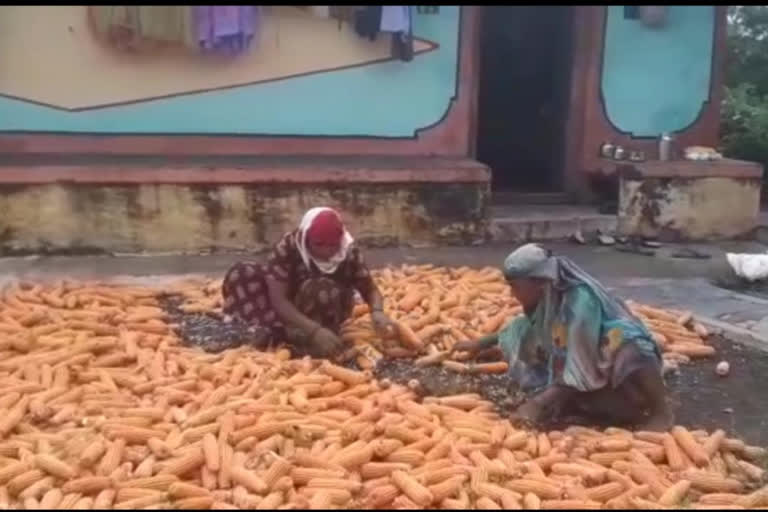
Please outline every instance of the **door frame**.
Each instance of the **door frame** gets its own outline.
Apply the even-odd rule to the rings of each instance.
[[[590,92],[599,90],[599,77],[600,59],[603,41],[603,26],[605,15],[605,7],[572,5],[570,21],[571,26],[570,77],[569,93],[565,106],[564,133],[561,138],[563,160],[559,178],[564,181],[562,191],[577,197],[587,193],[587,181],[583,171],[584,143],[586,138],[585,129],[596,111],[586,109]],[[483,6],[467,7],[478,11],[471,18],[474,25],[471,56],[475,62],[474,67],[477,71],[475,88],[471,103],[472,114],[470,118],[470,157],[477,159],[477,148],[479,117],[479,93],[482,74],[481,65],[481,35],[483,19],[487,14],[487,8]]]

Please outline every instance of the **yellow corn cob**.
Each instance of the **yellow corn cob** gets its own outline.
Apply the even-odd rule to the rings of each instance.
[[[271,489],[280,478],[290,473],[293,466],[289,461],[281,457],[277,457],[266,472],[262,478],[267,487]]]
[[[106,476],[112,473],[120,465],[125,447],[126,444],[124,439],[119,438],[110,444],[103,456],[97,470],[98,475]]]
[[[523,501],[523,505],[525,509],[534,510],[539,510],[541,507],[541,500],[537,494],[529,492],[524,495]]]
[[[272,510],[278,507],[283,504],[284,497],[282,492],[272,492],[263,498],[256,507],[256,510]]]
[[[57,488],[53,488],[45,493],[39,503],[40,509],[53,509],[58,508],[64,496],[61,490]]]
[[[532,479],[515,479],[510,481],[505,485],[509,489],[524,495],[528,493],[534,494],[543,499],[552,500],[559,499],[563,494],[563,489],[552,484]]]
[[[585,490],[586,498],[589,500],[603,503],[622,494],[625,488],[620,482],[609,482],[596,487],[592,487]]]
[[[14,462],[10,464],[1,468],[0,469],[0,484],[7,484],[9,481],[17,476],[26,472],[32,468],[31,464],[24,462]]]
[[[10,495],[15,496],[19,495],[24,490],[36,482],[45,477],[45,473],[38,469],[34,469],[25,472],[15,477],[8,482],[6,486]]]
[[[434,497],[430,491],[407,473],[402,471],[394,471],[391,476],[394,484],[410,499],[419,506],[424,507],[428,506],[434,501]]]
[[[79,462],[81,466],[87,468],[93,466],[104,454],[107,448],[102,439],[96,439],[89,444],[81,453]]]
[[[111,509],[117,492],[113,489],[105,489],[97,494],[93,504],[93,509]]]
[[[119,426],[121,427],[110,428],[107,432],[107,436],[111,439],[123,439],[128,444],[146,444],[150,439],[155,438],[163,439],[164,435],[162,432],[156,430],[131,426]]]
[[[183,510],[209,510],[213,505],[214,501],[212,497],[208,496],[199,496],[197,497],[193,497],[177,500],[174,504],[175,508]]]
[[[85,495],[98,493],[111,487],[113,483],[109,477],[97,476],[93,476],[91,477],[84,477],[68,481],[63,484],[62,489],[63,493],[81,493]]]
[[[234,482],[257,494],[261,494],[267,491],[268,487],[265,482],[254,473],[242,467],[231,467],[231,477]]]
[[[73,505],[72,509],[77,510],[88,510],[92,509],[94,503],[94,499],[92,497],[86,496],[81,498]]]
[[[155,493],[154,495],[141,497],[115,504],[113,509],[124,510],[129,510],[143,508],[161,503],[165,501],[166,497],[164,493]]]
[[[326,374],[335,379],[341,381],[350,386],[355,386],[366,382],[371,378],[363,372],[359,372],[351,370],[326,362],[321,365],[320,369],[326,373]]]
[[[544,500],[542,503],[542,508],[550,510],[588,510],[600,508],[600,503],[594,501],[576,500]]]
[[[115,501],[116,503],[120,503],[150,496],[155,496],[163,494],[163,491],[150,489],[138,488],[121,488],[117,490]]]
[[[45,477],[35,482],[20,492],[18,498],[22,500],[29,498],[39,499],[54,486],[54,477]]]
[[[691,487],[691,482],[687,480],[680,480],[667,489],[658,501],[659,505],[666,506],[677,506],[685,497]]]
[[[66,480],[70,480],[76,475],[76,471],[73,467],[51,454],[39,454],[35,456],[35,465],[42,470],[56,477]]]
[[[689,470],[683,473],[682,477],[690,481],[693,487],[705,492],[713,492],[736,493],[740,492],[743,488],[743,484],[737,480],[729,478],[724,478],[720,475],[706,472]]]
[[[219,471],[220,463],[219,445],[215,436],[211,433],[206,433],[202,440],[202,445],[206,468],[213,472]]]
[[[205,463],[205,457],[201,448],[197,448],[188,454],[174,459],[169,459],[168,463],[163,469],[161,473],[179,476],[185,475],[199,468]]]
[[[150,477],[127,480],[118,484],[117,487],[121,489],[129,488],[144,489],[160,491],[167,491],[170,487],[170,486],[178,481],[178,478],[175,474],[160,474]]]
[[[414,466],[421,465],[424,458],[424,453],[418,450],[412,450],[407,448],[403,448],[390,453],[386,458],[386,462],[402,463]],[[334,462],[338,462],[335,459]]]
[[[188,498],[205,497],[211,496],[211,492],[208,490],[202,487],[188,483],[182,482],[175,482],[169,486],[168,491],[169,497],[175,500],[179,500]]]
[[[342,470],[336,470],[312,467],[294,467],[291,471],[290,476],[297,485],[306,485],[311,480],[315,478],[343,478],[346,476],[346,472]]]

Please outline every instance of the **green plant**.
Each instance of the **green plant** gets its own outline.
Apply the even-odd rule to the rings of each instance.
[[[726,153],[733,157],[761,162],[768,163],[768,102],[766,96],[759,94],[755,85],[751,83],[742,83],[736,86],[725,88],[725,95],[722,107],[721,120],[722,135],[721,143]]]
[[[768,169],[768,6],[730,6],[728,12],[728,40],[726,65],[724,98],[721,111],[721,147],[727,157],[758,162]]]

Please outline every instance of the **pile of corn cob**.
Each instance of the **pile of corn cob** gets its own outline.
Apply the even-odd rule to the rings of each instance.
[[[507,370],[506,363],[465,364],[468,354],[450,352],[453,345],[460,341],[474,340],[497,331],[516,315],[521,314],[522,308],[512,295],[500,271],[492,266],[481,269],[437,267],[431,265],[388,268],[372,272],[385,300],[385,312],[398,323],[398,333],[390,339],[380,339],[373,330],[367,305],[360,303],[355,307],[352,318],[343,326],[342,339],[358,348],[358,367],[369,368],[382,356],[417,358],[418,365],[441,364],[457,372],[502,373]],[[646,325],[663,351],[665,362],[674,367],[693,358],[712,356],[716,350],[704,342],[709,334],[706,328],[694,320],[690,312],[665,310],[629,301],[628,306]],[[187,298],[182,309],[188,312],[221,312],[221,280],[202,283],[190,282],[174,290]]]
[[[726,437],[723,431],[709,433],[678,427],[665,434],[608,429],[603,432],[574,427],[561,432],[538,432],[519,429],[497,416],[492,405],[474,394],[420,399],[407,387],[371,379],[371,373],[349,370],[325,361],[291,360],[287,349],[267,354],[243,348],[212,355],[181,345],[158,305],[156,289],[66,282],[48,286],[14,286],[3,291],[0,331],[0,508],[122,509],[167,508],[189,509],[394,508],[662,508],[689,504],[695,508],[739,508],[768,506],[768,489],[761,488],[764,473],[757,463],[766,451]]]

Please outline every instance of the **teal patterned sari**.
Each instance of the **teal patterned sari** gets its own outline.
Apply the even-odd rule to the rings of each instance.
[[[510,371],[518,378],[523,389],[535,389],[556,383],[574,388],[580,391],[593,391],[609,385],[616,388],[627,375],[648,359],[653,364],[659,364],[661,359],[660,351],[649,332],[638,318],[633,315],[621,300],[613,296],[599,283],[567,258],[553,256],[537,245],[529,244],[513,252],[505,262],[504,275],[510,280],[528,277],[544,279],[546,284],[543,298],[530,316],[525,315],[515,318],[499,334],[499,344],[510,365]],[[615,365],[617,352],[628,344],[632,344],[640,357],[623,358],[620,365]]]

